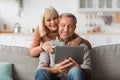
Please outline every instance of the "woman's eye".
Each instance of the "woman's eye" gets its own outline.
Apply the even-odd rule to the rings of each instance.
[[[62,24],[60,25],[63,27],[66,25]]]
[[[48,21],[50,21],[50,19],[45,20]]]

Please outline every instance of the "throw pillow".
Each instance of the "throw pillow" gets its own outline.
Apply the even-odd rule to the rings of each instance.
[[[0,80],[13,80],[12,69],[12,63],[8,62],[0,62]]]

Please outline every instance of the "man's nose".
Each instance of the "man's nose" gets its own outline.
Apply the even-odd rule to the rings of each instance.
[[[68,27],[67,24],[64,28],[65,31],[68,31]]]

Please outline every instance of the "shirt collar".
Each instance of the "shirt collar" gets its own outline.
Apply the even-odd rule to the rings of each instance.
[[[65,44],[65,45],[70,41],[74,39],[72,37],[68,38],[68,40],[64,42],[65,41],[61,41],[63,40],[59,37],[61,36],[58,36],[56,37],[58,41],[66,43]]]

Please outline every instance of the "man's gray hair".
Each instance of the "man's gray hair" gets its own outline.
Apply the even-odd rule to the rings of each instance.
[[[59,17],[60,20],[62,17],[69,17],[73,18],[74,22],[75,26],[77,22],[77,21],[76,17],[71,13],[62,13]]]

